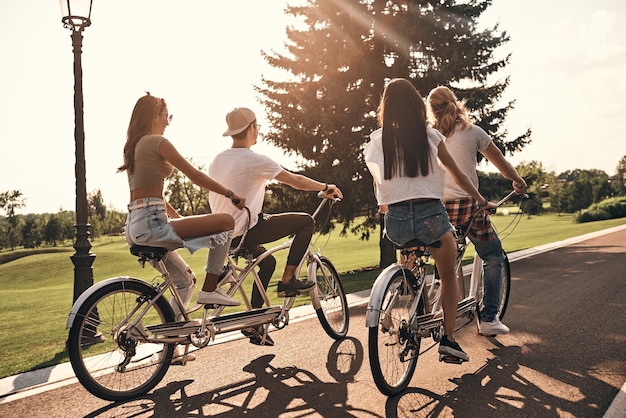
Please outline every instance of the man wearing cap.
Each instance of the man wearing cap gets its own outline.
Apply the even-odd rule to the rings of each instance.
[[[233,110],[225,116],[228,127],[222,136],[232,136],[232,147],[217,155],[209,167],[209,175],[226,187],[232,190],[237,190],[239,196],[244,197],[251,214],[250,230],[246,236],[243,246],[257,256],[266,250],[262,245],[290,235],[294,235],[283,274],[278,286],[278,296],[293,296],[310,291],[315,286],[314,282],[297,279],[297,268],[308,247],[314,231],[314,220],[308,213],[297,213],[263,214],[262,209],[267,181],[275,180],[287,184],[296,189],[306,191],[321,191],[341,198],[342,194],[336,185],[320,182],[305,176],[289,172],[267,156],[256,153],[250,149],[257,141],[259,127],[254,112],[247,108],[241,107]],[[209,201],[212,212],[231,214],[235,220],[234,237],[240,237],[244,232],[248,220],[245,211],[234,210],[231,202],[219,194],[209,193]],[[275,268],[276,260],[271,256],[260,262],[259,276],[266,289]],[[261,308],[264,302],[255,284],[251,301],[252,308]],[[252,330],[241,330],[254,343]],[[236,238],[232,242],[238,242]]]

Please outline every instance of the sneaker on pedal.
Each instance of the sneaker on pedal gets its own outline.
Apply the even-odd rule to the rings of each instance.
[[[484,335],[494,335],[505,334],[510,332],[510,328],[505,325],[497,318],[490,322],[482,321],[478,323],[479,334]]]
[[[250,327],[242,329],[241,332],[243,335],[249,338],[250,343],[257,345],[274,346],[274,342],[269,335],[264,332],[263,326],[261,325],[256,327]],[[266,335],[264,339],[264,334]]]
[[[198,294],[197,304],[210,304],[226,306],[236,306],[240,305],[240,301],[229,296],[225,294],[221,288],[217,287],[214,291],[209,292],[205,291],[200,291]]]
[[[438,351],[440,355],[451,356],[455,357],[463,361],[468,361],[469,359],[468,355],[465,353],[457,342],[453,342],[448,340],[447,335],[443,335],[439,347]]]
[[[285,284],[281,281],[278,282],[278,287],[277,291],[279,297],[291,296],[295,296],[300,294],[309,292],[316,284],[312,281],[299,280],[299,279],[294,278],[287,284]]]

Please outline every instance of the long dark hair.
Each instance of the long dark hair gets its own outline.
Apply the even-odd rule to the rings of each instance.
[[[133,110],[127,133],[127,140],[124,149],[124,164],[118,167],[117,171],[121,172],[125,170],[132,174],[134,170],[134,157],[136,144],[142,137],[151,133],[154,116],[158,114],[166,105],[165,100],[151,95],[149,92],[138,100]]]
[[[390,81],[384,90],[378,110],[378,117],[379,125],[382,129],[382,140],[384,159],[384,179],[388,180],[394,177],[407,177],[428,176],[433,163],[426,131],[426,107],[423,99],[418,91],[410,81],[402,78],[397,78]]]

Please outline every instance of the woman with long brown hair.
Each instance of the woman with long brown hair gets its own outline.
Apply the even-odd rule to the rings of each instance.
[[[219,213],[188,216],[181,216],[164,198],[164,181],[176,168],[189,178],[192,182],[206,190],[225,195],[240,209],[245,206],[245,200],[196,168],[179,153],[171,142],[162,135],[172,119],[165,101],[148,93],[138,100],[131,115],[124,152],[124,163],[118,168],[118,172],[127,171],[130,193],[130,201],[125,233],[129,244],[164,247],[170,250],[164,258],[165,263],[184,302],[188,304],[194,291],[196,279],[192,271],[175,249],[185,247],[192,253],[201,248],[208,248],[215,253],[210,264],[207,260],[205,281],[198,297],[198,304],[239,305],[239,301],[226,295],[217,285],[230,244],[234,221],[231,215]]]
[[[458,294],[455,278],[455,267],[456,247],[448,217],[442,203],[445,173],[440,161],[458,184],[485,207],[496,207],[482,196],[467,177],[458,168],[448,153],[441,134],[428,125],[425,102],[417,90],[409,80],[399,78],[391,80],[384,90],[377,114],[380,128],[372,133],[364,151],[365,160],[374,180],[376,197],[379,205],[388,208],[385,217],[385,234],[394,243],[401,246],[414,239],[418,240],[429,246],[441,277],[442,285],[442,305],[444,312],[444,333],[439,346],[439,353],[467,361],[469,357],[455,340],[454,335]]]

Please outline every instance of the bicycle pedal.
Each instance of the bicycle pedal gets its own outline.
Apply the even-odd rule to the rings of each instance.
[[[462,364],[465,360],[455,356],[444,354],[440,354],[439,361],[440,361],[451,364]]]

